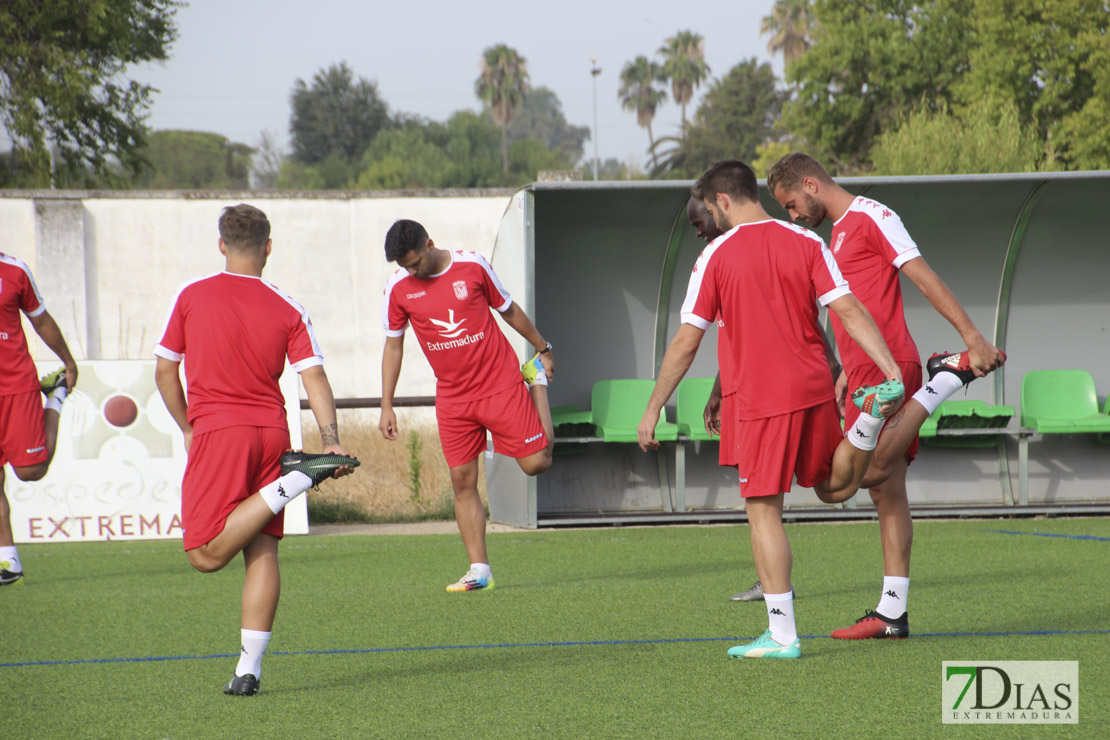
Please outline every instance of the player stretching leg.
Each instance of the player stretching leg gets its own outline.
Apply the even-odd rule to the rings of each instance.
[[[927,263],[896,212],[886,206],[868,198],[854,196],[836,183],[816,160],[800,152],[783,157],[768,173],[768,190],[792,218],[816,229],[825,220],[832,221],[831,244],[843,274],[862,303],[875,319],[902,372],[909,401],[888,421],[862,486],[868,488],[878,516],[884,573],[880,599],[875,611],[868,610],[854,625],[833,631],[832,638],[903,638],[909,636],[907,606],[913,527],[906,485],[907,471],[918,450],[918,428],[943,401],[969,382],[1003,365],[1006,356],[983,337],[953,294]],[[933,356],[926,365],[930,380],[923,385],[921,356],[905,322],[900,279],[902,275],[915,285],[934,308],[952,325],[968,348],[966,352]],[[837,383],[838,400],[882,377],[882,373],[845,332],[834,316],[832,322],[845,369]],[[851,424],[857,409],[846,404],[846,424]],[[840,499],[822,499],[834,504]]]
[[[47,472],[55,450],[62,403],[76,383],[78,370],[60,329],[45,307],[29,268],[19,259],[0,252],[0,586],[23,584],[24,571],[14,540],[10,517],[10,507],[4,492],[4,463],[11,463],[15,475],[24,482],[41,480]],[[39,379],[28,348],[20,317],[22,310],[39,337],[65,363],[63,367]],[[39,392],[47,395],[44,408]]]
[[[389,229],[385,241],[385,257],[400,267],[390,278],[383,295],[383,323],[387,337],[382,358],[382,402],[379,429],[387,440],[397,440],[398,428],[393,402],[402,363],[404,331],[410,323],[436,378],[436,414],[442,448],[451,475],[457,524],[471,565],[461,580],[446,587],[448,591],[493,590],[494,583],[487,553],[485,512],[477,487],[479,455],[485,450],[487,429],[493,436],[494,451],[515,458],[525,474],[536,475],[550,468],[554,436],[546,385],[554,376],[554,361],[551,348],[525,313],[511,298],[486,260],[476,252],[437,249],[422,225],[412,220],[399,220]],[[498,310],[502,319],[536,349],[536,354],[520,368],[490,309]]]
[[[261,276],[271,250],[270,223],[261,210],[244,204],[224,209],[219,221],[219,249],[225,260],[225,271],[180,286],[156,350],[156,384],[169,412],[183,432],[188,457],[181,490],[184,547],[190,564],[200,572],[219,571],[242,551],[246,571],[241,594],[241,657],[224,694],[249,697],[259,691],[262,658],[270,639],[280,594],[278,551],[287,503],[324,479],[349,474],[359,463],[340,446],[333,394],[306,309]],[[279,380],[287,358],[293,370],[299,373],[320,430],[324,455],[289,452],[290,438]],[[188,399],[181,382],[180,365],[185,358]]]

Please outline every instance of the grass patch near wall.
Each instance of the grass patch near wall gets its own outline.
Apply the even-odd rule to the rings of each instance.
[[[400,433],[396,441],[386,440],[378,429],[379,410],[339,410],[340,440],[347,452],[357,457],[361,464],[352,475],[322,483],[319,491],[310,491],[308,495],[309,521],[314,524],[337,523],[382,523],[454,519],[453,495],[448,467],[443,457],[433,413],[429,410],[397,409]],[[302,430],[305,450],[314,453],[322,452],[319,429],[311,412],[302,412]],[[484,456],[480,456],[479,492],[488,511],[484,474]]]

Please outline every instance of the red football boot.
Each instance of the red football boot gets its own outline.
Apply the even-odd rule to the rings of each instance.
[[[903,639],[909,636],[907,612],[897,619],[892,620],[872,610],[867,610],[864,615],[852,626],[836,630],[831,633],[831,637],[837,639]]]

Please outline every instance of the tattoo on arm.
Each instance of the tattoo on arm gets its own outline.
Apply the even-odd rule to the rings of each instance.
[[[335,445],[339,445],[339,438],[337,426],[337,423],[333,423],[326,426],[320,430],[322,442],[323,446]]]

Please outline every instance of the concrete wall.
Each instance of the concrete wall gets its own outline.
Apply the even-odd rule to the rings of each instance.
[[[186,280],[222,271],[224,262],[217,248],[217,221],[222,207],[248,201],[266,212],[273,226],[273,252],[263,275],[304,305],[309,311],[325,356],[325,365],[337,397],[380,396],[380,358],[385,337],[381,330],[381,294],[393,266],[383,258],[384,234],[397,218],[411,218],[423,223],[438,246],[476,250],[490,257],[500,219],[510,201],[511,190],[407,193],[328,193],[290,194],[267,192],[155,192],[0,191],[0,250],[23,260],[30,266],[48,309],[57,321],[77,359],[150,359],[177,287]],[[404,368],[397,395],[433,395],[434,377],[409,331]],[[36,360],[49,360],[53,355],[26,325],[29,342]]]

